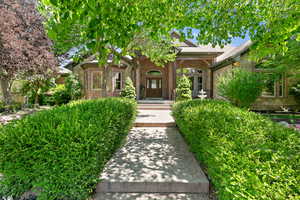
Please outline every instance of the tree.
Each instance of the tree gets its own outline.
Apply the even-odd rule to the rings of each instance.
[[[184,75],[177,80],[176,95],[176,101],[178,101],[191,100],[192,98],[191,84],[189,79]]]
[[[123,97],[135,100],[136,99],[135,86],[134,88],[132,80],[128,77],[125,82],[125,86],[123,90],[121,92],[120,96]]]
[[[228,1],[212,0],[208,1],[202,0],[170,0],[166,1],[156,0],[113,0],[109,1],[103,0],[73,1],[53,0],[41,0],[43,3],[42,10],[48,20],[47,24],[49,36],[57,42],[55,46],[59,49],[69,48],[83,44],[88,46],[94,53],[98,53],[99,63],[105,64],[108,56],[113,53],[112,46],[120,49],[123,56],[129,54],[130,50],[128,48],[135,37],[146,30],[149,34],[151,40],[159,40],[159,38],[169,39],[171,30],[177,29],[181,33],[183,38],[194,38],[193,29],[198,31],[196,38],[201,44],[210,44],[223,46],[231,41],[233,37],[244,37],[247,33],[254,42],[256,48],[264,50],[259,52],[262,57],[275,50],[282,53],[287,50],[286,40],[296,33],[299,27],[299,17],[300,3],[296,0],[268,0],[250,1],[232,0]],[[296,38],[300,39],[299,33]]]
[[[282,73],[286,73],[292,76],[298,76],[299,78],[300,72],[300,41],[297,41],[294,36],[293,39],[289,40],[287,44],[288,48],[288,49],[284,54],[278,53],[274,53],[269,55],[268,57],[261,61],[258,67],[263,68],[269,68],[273,69],[278,72]]]
[[[1,27],[0,32],[0,84],[4,98],[5,104],[10,104],[12,100],[11,97],[11,90],[12,82],[18,77],[23,76],[21,75],[29,76],[37,74],[43,74],[49,71],[48,69],[53,70],[57,64],[53,54],[51,52],[51,42],[46,36],[42,22],[42,18],[36,9],[36,2],[33,0],[17,0],[13,1],[9,0],[0,0],[0,23]]]
[[[261,94],[264,86],[263,76],[261,74],[249,71],[245,69],[236,68],[231,71],[229,71],[220,77],[218,80],[219,81],[217,87],[220,95],[227,99],[233,104],[240,107],[244,107],[249,108]]]
[[[46,93],[52,86],[53,88],[55,84],[51,73],[45,73],[43,74],[38,74],[27,77],[24,82],[21,90],[22,94],[27,96],[29,99],[28,103],[33,104],[36,106],[43,103],[45,95],[45,91]]]

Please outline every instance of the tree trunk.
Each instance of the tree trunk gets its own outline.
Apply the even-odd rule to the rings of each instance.
[[[0,81],[1,89],[3,96],[4,100],[4,104],[7,105],[11,105],[12,101],[12,97],[10,89],[10,80],[6,78],[1,78]]]
[[[110,81],[109,77],[110,79],[109,74],[109,68],[111,68],[107,65],[105,65],[103,69],[102,78],[102,97],[107,97],[109,89],[108,90],[109,85],[108,82]]]

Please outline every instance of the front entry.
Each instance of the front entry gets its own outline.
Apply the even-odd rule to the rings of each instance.
[[[146,86],[147,86],[146,89],[146,97],[149,98],[162,98],[162,78],[156,77],[150,77],[152,78],[147,78],[146,83],[147,83]]]

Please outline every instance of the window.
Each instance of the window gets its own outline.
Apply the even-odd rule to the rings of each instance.
[[[94,71],[96,72],[92,72],[92,89],[95,90],[103,88],[101,87],[102,83],[102,72],[98,71]]]
[[[275,80],[273,75],[271,74],[266,74],[266,77],[264,81],[265,83],[265,87],[264,87],[262,92],[262,96],[267,97],[274,97],[275,95]]]
[[[284,97],[285,89],[284,84],[285,86],[284,81],[284,79],[282,75],[280,75],[278,82],[278,87],[279,95],[280,97]]]
[[[202,76],[200,77],[198,77],[198,91],[201,91],[203,88],[203,80]]]
[[[113,75],[113,86],[114,90],[121,90],[122,88],[122,72],[114,72]]]
[[[274,74],[266,74],[265,82],[265,86],[262,93],[262,97],[284,97],[285,91],[285,83],[283,75],[280,75],[279,77]]]
[[[150,89],[161,89],[162,87],[162,80],[160,79],[153,79],[149,78],[148,80],[147,78],[147,88]]]
[[[176,70],[177,76],[178,77],[185,75],[186,76],[189,78],[191,85],[192,94],[194,97],[198,95],[199,91],[201,91],[202,90],[204,85],[203,82],[203,72],[201,69],[189,68],[180,68]]]
[[[154,76],[159,76],[163,74],[159,71],[157,70],[153,70],[148,72],[147,71],[147,75]]]

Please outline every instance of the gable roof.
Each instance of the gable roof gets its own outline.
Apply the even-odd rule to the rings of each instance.
[[[248,51],[250,47],[253,43],[251,40],[249,40],[247,41],[241,45],[232,49],[233,50],[228,51],[221,55],[216,58],[216,62],[213,66],[213,67],[217,67],[228,61],[232,60],[237,57],[243,54]]]
[[[171,33],[171,37],[176,39],[173,42],[174,45],[178,47],[196,47],[199,45],[197,45],[191,41],[186,39],[184,41],[180,41],[181,36],[180,35],[178,32],[174,31]]]

